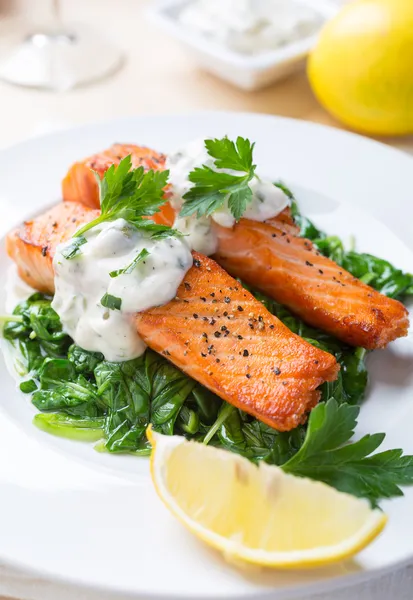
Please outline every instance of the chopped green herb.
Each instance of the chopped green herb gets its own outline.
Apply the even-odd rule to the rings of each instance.
[[[63,257],[69,260],[75,257],[81,253],[81,246],[88,242],[84,236],[79,236],[77,237],[73,237],[70,244],[65,247],[62,251]]]
[[[146,258],[150,254],[144,247],[128,266],[123,269],[116,270],[109,273],[110,277],[114,278],[122,274],[131,274],[138,264]]]
[[[122,303],[122,299],[106,293],[102,298],[101,301],[102,306],[110,309],[111,310],[120,310],[121,308]]]

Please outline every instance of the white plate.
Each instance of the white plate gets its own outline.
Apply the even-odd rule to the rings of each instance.
[[[17,390],[2,361],[0,365],[1,390],[0,438],[0,564],[17,565],[53,582],[40,597],[32,586],[30,598],[55,599],[69,582],[90,590],[82,599],[100,589],[105,598],[226,597],[285,598],[304,590],[336,589],[347,583],[377,575],[413,557],[413,488],[406,490],[406,497],[382,504],[391,519],[384,535],[353,561],[329,569],[298,572],[238,571],[185,532],[163,507],[151,487],[146,459],[98,454],[88,445],[56,438],[36,430],[30,423],[35,410]],[[25,142],[1,153],[0,193],[1,231],[60,199],[60,181],[71,162],[108,146],[115,141],[142,143],[167,152],[196,136],[245,135],[256,142],[256,158],[262,173],[286,181],[296,192],[304,212],[329,231],[347,237],[356,235],[359,249],[379,254],[405,269],[413,271],[413,255],[408,245],[412,238],[413,208],[413,161],[403,154],[354,135],[292,120],[249,114],[216,112],[179,116],[139,117],[92,125]],[[372,382],[369,398],[363,406],[359,433],[387,431],[387,447],[403,447],[407,453],[413,453],[413,339],[409,337],[370,357],[369,364]],[[8,262],[3,249],[0,256],[0,271],[3,282]]]

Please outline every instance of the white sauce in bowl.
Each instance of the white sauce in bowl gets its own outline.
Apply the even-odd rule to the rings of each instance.
[[[83,235],[88,241],[80,247],[81,252],[72,259],[66,259],[62,253],[72,240],[59,245],[54,258],[55,284],[56,290],[52,306],[59,315],[65,332],[69,334],[79,346],[87,350],[101,352],[106,360],[117,362],[129,360],[141,355],[147,348],[135,329],[134,314],[156,306],[166,304],[175,297],[178,288],[193,262],[192,255],[184,238],[171,237],[153,241],[150,236],[130,225],[123,218],[112,222],[105,222],[91,229]],[[111,277],[108,273],[126,268],[144,248],[150,254],[135,266],[131,273]],[[121,300],[120,309],[111,309],[103,306],[101,301],[105,294]]]
[[[282,47],[314,35],[322,25],[324,19],[318,12],[302,3],[295,0],[190,0],[178,14],[178,20],[186,29],[198,32],[205,37],[241,54],[254,55]]]

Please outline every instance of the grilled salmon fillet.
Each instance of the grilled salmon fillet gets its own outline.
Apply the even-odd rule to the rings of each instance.
[[[52,261],[57,245],[70,238],[81,225],[90,221],[99,216],[100,211],[91,209],[82,204],[76,203],[68,203],[62,202],[44,214],[32,220],[24,222],[19,228],[9,233],[6,239],[6,250],[17,266],[19,275],[27,284],[43,293],[54,293],[54,278]]]
[[[194,253],[194,266],[189,270],[177,292],[176,298],[165,306],[154,308],[136,315],[137,330],[149,347],[162,354],[189,375],[227,401],[253,415],[273,427],[283,431],[292,429],[306,418],[306,414],[319,400],[318,386],[337,377],[339,366],[333,356],[312,346],[293,333],[213,260]],[[76,228],[96,217],[97,211],[75,202],[65,202],[8,234],[7,251],[17,264],[22,278],[39,291],[53,293],[54,287],[52,262],[57,244],[69,238]]]
[[[283,223],[277,223],[277,218],[265,223],[242,219],[232,230],[216,226],[219,243],[218,251],[214,258],[231,274],[242,279],[283,304],[309,324],[322,329],[349,344],[370,349],[382,348],[395,339],[407,335],[409,323],[407,309],[398,301],[384,296],[359,280],[319,252],[310,241],[287,232]]]
[[[98,187],[94,172],[102,178],[107,169],[113,164],[117,165],[124,158],[130,154],[133,169],[142,166],[147,170],[161,170],[165,169],[166,156],[146,147],[129,144],[117,144],[105,150],[72,165],[62,183],[63,200],[70,202],[80,202],[91,208],[100,208]],[[157,223],[171,225],[176,215],[167,201],[155,218]],[[166,188],[164,197],[168,198],[168,192]]]
[[[194,265],[188,272],[178,291],[176,299],[168,304],[137,314],[136,320],[139,333],[149,347],[164,355],[183,371],[233,405],[255,416],[272,427],[281,430],[290,430],[304,420],[307,411],[317,403],[320,394],[316,389],[324,380],[335,380],[339,368],[332,356],[313,347],[293,333],[246,290],[211,259],[194,252]]]
[[[382,348],[392,341],[407,334],[409,323],[407,310],[400,302],[386,297],[360,281],[335,263],[321,255],[310,241],[299,237],[299,229],[294,222],[288,209],[265,223],[242,219],[232,230],[215,226],[218,237],[218,252],[213,258],[231,274],[244,280],[283,304],[309,324],[322,329],[351,345],[361,346],[368,349]],[[147,168],[165,168],[165,156],[143,147],[116,144],[109,149],[72,167],[63,183],[64,199],[74,199],[94,207],[98,207],[96,183],[90,169],[96,169],[101,176],[111,164],[131,153],[135,166],[142,164]],[[175,215],[169,203],[165,203],[157,218],[158,222],[173,225]],[[92,192],[82,185],[68,186],[68,181],[81,181],[88,179]]]

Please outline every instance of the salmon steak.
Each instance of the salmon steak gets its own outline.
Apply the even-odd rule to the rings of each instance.
[[[229,273],[255,287],[287,307],[306,322],[331,334],[348,344],[369,349],[383,348],[391,341],[407,335],[409,325],[408,312],[402,303],[381,294],[352,275],[334,262],[320,253],[311,241],[298,236],[281,215],[264,223],[243,219],[231,229],[215,226],[218,237],[218,251],[214,257]]]
[[[163,355],[176,366],[228,402],[281,431],[291,430],[305,420],[308,412],[319,401],[320,393],[317,389],[323,382],[336,380],[339,368],[335,357],[311,345],[293,333],[212,259],[193,253],[194,264],[186,274],[174,300],[165,305],[136,314],[136,326],[139,334],[149,347]],[[58,244],[70,238],[76,229],[94,219],[99,212],[76,202],[63,202],[37,218],[24,224],[7,236],[7,251],[17,265],[21,278],[37,290],[52,294],[54,290],[53,258]]]
[[[300,237],[300,231],[291,216],[289,208],[265,223],[243,219],[231,229],[214,225],[218,240],[218,249],[213,258],[232,275],[243,280],[284,305],[310,325],[322,329],[348,344],[369,349],[383,348],[391,341],[407,335],[409,324],[408,313],[403,304],[376,291],[353,276],[333,261],[321,255],[310,241]],[[160,169],[165,168],[166,156],[146,148],[137,146],[116,144],[109,149],[72,166],[63,183],[63,196],[65,200],[75,200],[95,208],[99,207],[97,184],[91,169],[95,169],[101,177],[111,164],[116,164],[129,153],[135,166]],[[156,217],[157,222],[172,226],[176,215],[167,201]]]
[[[359,280],[334,262],[320,254],[312,242],[300,237],[300,231],[291,216],[288,208],[279,215],[263,223],[243,218],[232,230],[214,224],[218,239],[218,249],[214,259],[232,275],[241,279],[283,304],[310,325],[324,330],[348,344],[369,349],[383,348],[390,342],[400,337],[406,336],[409,325],[408,312],[401,302],[385,296]],[[76,200],[98,209],[97,185],[91,169],[96,169],[101,177],[108,167],[130,153],[134,162],[147,168],[165,169],[165,156],[147,148],[136,146],[115,144],[108,150],[72,166],[63,183],[63,195],[65,200]],[[170,225],[174,223],[174,211],[167,201],[157,217],[158,222]],[[90,181],[90,186],[75,185],[69,194],[67,181]]]

